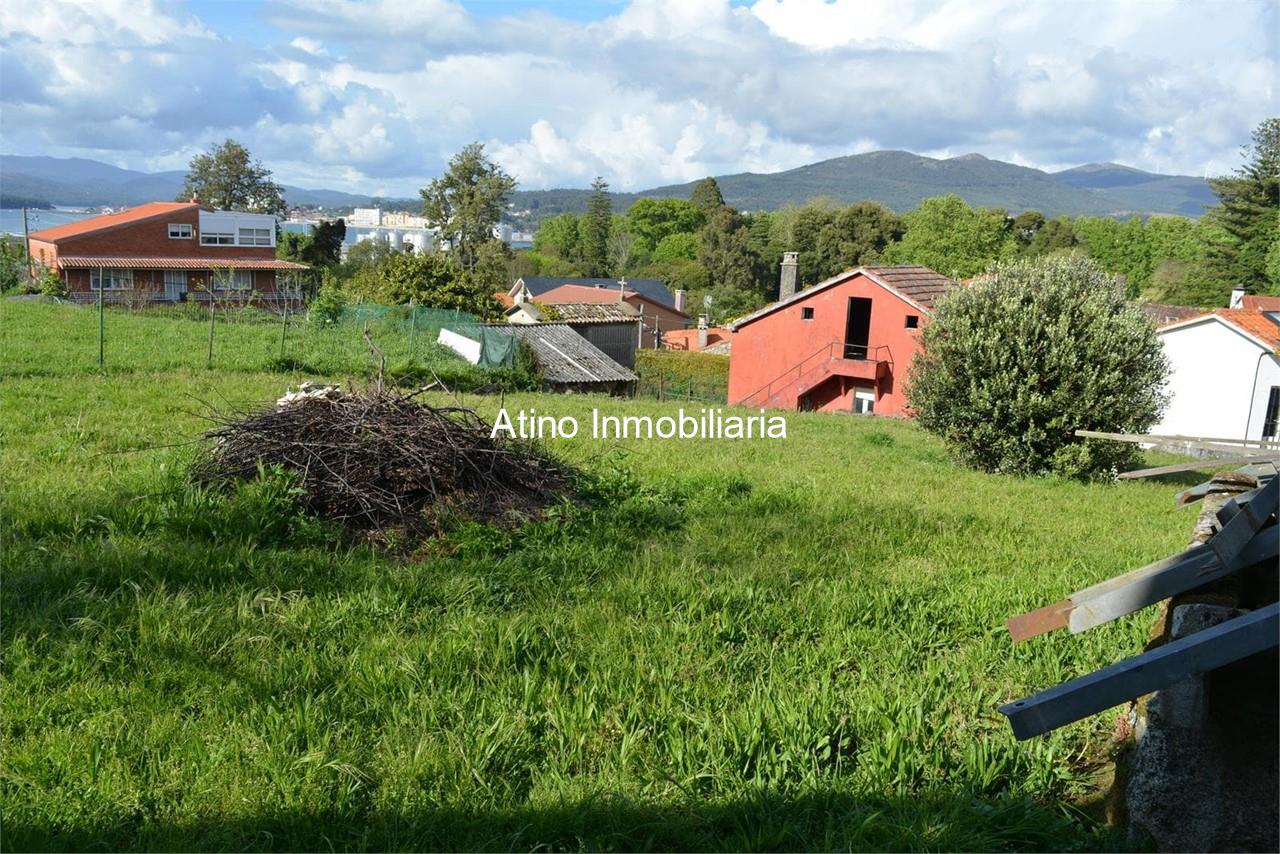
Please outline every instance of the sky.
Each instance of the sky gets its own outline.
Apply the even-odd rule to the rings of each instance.
[[[1240,148],[1260,121],[1280,114],[1275,88],[1280,75],[1280,3],[1268,0],[657,0],[549,2],[420,0],[43,0],[0,4],[0,152],[85,157],[144,171],[183,169],[193,155],[230,136],[245,144],[283,183],[387,196],[414,196],[463,145],[476,140],[527,189],[586,186],[599,174],[615,189],[635,190],[729,172],[775,172],[832,157],[880,149],[900,149],[940,158],[971,153],[1050,170],[1106,160],[1164,173],[1221,175],[1241,164]]]

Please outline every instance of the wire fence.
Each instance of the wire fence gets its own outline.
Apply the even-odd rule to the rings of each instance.
[[[263,307],[211,302],[138,307],[121,304],[99,307],[34,299],[29,302],[7,302],[5,307],[9,328],[0,362],[0,374],[68,375],[91,369],[138,371],[207,368],[238,371],[302,371],[331,375],[370,375],[380,367],[460,361],[458,355],[436,342],[441,329],[450,329],[480,341],[479,318],[465,311],[368,304],[351,305],[326,322],[292,306]],[[509,365],[515,360],[512,339],[501,335],[502,342],[488,348],[482,367]]]
[[[685,401],[724,405],[727,399],[727,386],[724,381],[716,378],[694,377],[678,373],[661,371],[654,373],[642,373],[636,386],[636,396],[662,400]]]

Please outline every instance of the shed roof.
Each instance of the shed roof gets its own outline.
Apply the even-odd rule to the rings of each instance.
[[[1157,326],[1176,322],[1205,314],[1204,310],[1196,307],[1151,303],[1142,303],[1140,307],[1144,314],[1154,322]]]
[[[564,323],[543,323],[528,325],[499,325],[488,327],[519,339],[532,350],[546,381],[553,384],[610,383],[636,381],[636,375],[620,365]]]
[[[617,292],[621,289],[619,281],[607,278],[592,278],[582,277],[572,278],[522,277],[522,281],[532,297],[538,297],[547,292],[563,285],[578,285],[600,289],[608,289]],[[669,307],[674,307],[674,297],[662,281],[655,279],[626,280],[626,289],[634,291],[647,298]]]
[[[113,213],[105,214],[32,232],[30,238],[42,241],[53,242],[169,214],[179,210],[201,207],[197,202],[152,202]]]
[[[639,312],[628,303],[555,303],[550,306],[561,321],[569,322],[635,322],[639,321]]]
[[[860,267],[842,272],[826,280],[773,303],[730,323],[727,327],[733,331],[785,307],[802,301],[833,286],[849,280],[859,274],[864,275],[883,287],[928,313],[932,312],[936,300],[949,288],[956,286],[956,282],[923,265],[904,265],[891,267]]]

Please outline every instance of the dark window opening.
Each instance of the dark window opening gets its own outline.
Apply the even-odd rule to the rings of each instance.
[[[868,298],[856,297],[850,297],[848,303],[848,309],[844,347],[844,359],[866,359],[868,354],[868,348],[872,300]]]
[[[1263,439],[1272,439],[1277,437],[1278,429],[1278,421],[1280,421],[1280,386],[1273,386],[1270,390],[1263,430]]]
[[[814,309],[811,307],[802,307],[802,320],[810,320],[814,319]]]
[[[919,327],[919,315],[907,315],[905,321],[905,328],[910,329],[915,329]]]

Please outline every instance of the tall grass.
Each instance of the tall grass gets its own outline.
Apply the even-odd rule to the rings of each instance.
[[[1146,613],[1077,637],[1044,637],[1013,647],[1002,619],[1177,549],[1191,521],[1173,508],[1168,483],[1096,485],[987,476],[953,467],[938,444],[908,423],[821,414],[790,414],[788,439],[769,442],[558,440],[551,449],[585,469],[587,500],[509,534],[467,525],[405,560],[377,552],[290,509],[288,482],[271,477],[229,496],[191,492],[181,475],[200,425],[198,401],[271,399],[283,389],[280,375],[144,368],[130,374],[8,375],[0,385],[4,533],[0,787],[4,848],[221,849],[1068,849],[1115,845],[1071,805],[1089,792],[1088,763],[1107,743],[1110,713],[1019,745],[996,710],[1000,703],[1132,654],[1145,639]],[[504,405],[587,419],[592,406],[628,414],[673,413],[676,404],[514,394]],[[491,415],[498,400],[463,397]],[[30,334],[6,327],[6,344]]]

